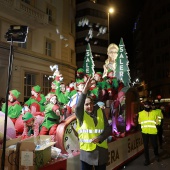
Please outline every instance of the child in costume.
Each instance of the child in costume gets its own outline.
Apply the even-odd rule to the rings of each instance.
[[[77,92],[71,97],[69,102],[67,104],[67,112],[68,116],[69,114],[73,114],[75,112],[75,108],[79,98],[80,94],[81,94],[85,84],[84,80],[77,80],[76,85],[76,90]]]
[[[53,94],[49,93],[46,97],[47,101],[48,104],[45,107],[45,118],[43,123],[42,124],[40,132],[40,135],[56,135],[56,130],[58,125],[64,118],[62,114],[61,114],[59,109],[60,107],[57,103],[57,98],[55,94]]]
[[[26,112],[22,117],[22,118],[24,125],[24,129],[22,135],[22,139],[25,139],[33,136],[35,137],[39,135],[39,130],[40,126],[42,123],[44,119],[41,118],[43,117],[36,116],[36,117],[31,114],[30,112]]]
[[[15,126],[15,123],[17,119],[21,114],[22,110],[22,107],[20,103],[17,99],[19,98],[20,92],[16,90],[11,90],[10,92],[9,90],[8,103],[8,117],[11,118],[11,119]],[[6,108],[6,104],[5,102],[2,106],[2,112],[6,113],[5,112]]]
[[[41,114],[42,116],[45,109],[44,103],[46,102],[45,96],[44,95],[40,93],[41,89],[42,88],[38,85],[37,85],[33,87],[32,86],[31,94],[32,96],[26,101],[24,105],[25,111],[30,111],[33,115],[37,113],[35,112],[39,112],[40,116]]]
[[[114,75],[114,74],[113,70],[109,69],[107,75],[106,81],[107,81],[110,87],[110,88],[107,89],[109,94],[109,98],[110,100],[114,100],[115,99],[115,95],[117,95],[118,91],[119,83],[117,79]]]
[[[94,80],[92,80],[93,85],[91,86],[88,92],[88,96],[89,94],[93,99],[93,100],[95,104],[98,100],[99,93],[99,89],[96,84],[96,81]]]
[[[105,81],[102,77],[103,73],[102,75],[102,72],[97,72],[94,74],[94,78],[96,81],[96,85],[99,89],[99,98],[98,96],[99,101],[101,101],[106,102],[104,101],[108,100],[109,96],[107,88],[108,90],[110,87],[110,86],[107,81]]]
[[[84,70],[83,68],[79,68],[76,73],[76,82],[80,80],[84,80],[85,75]]]

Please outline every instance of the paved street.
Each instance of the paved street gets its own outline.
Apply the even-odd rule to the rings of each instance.
[[[144,157],[143,153],[136,158],[131,161],[128,163],[123,167],[118,170],[170,170],[170,118],[164,120],[164,131],[163,136],[164,134],[164,140],[163,149],[159,149],[160,159],[160,161],[158,162],[154,160],[154,157],[153,150],[154,149],[150,148],[150,154],[151,164],[147,166],[145,166],[143,165],[144,161]]]
[[[149,166],[145,166],[143,165],[144,161],[144,155],[142,154],[135,159],[130,162],[123,167],[119,169],[124,170],[122,169],[126,170],[170,170],[170,155],[167,151],[163,150],[161,150],[159,151],[160,155],[160,161],[158,162],[154,160],[154,156],[153,151],[154,150],[150,149],[150,153],[151,163]]]

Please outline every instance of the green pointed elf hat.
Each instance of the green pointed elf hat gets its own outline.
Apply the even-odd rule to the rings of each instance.
[[[35,85],[37,86],[32,87],[32,90],[38,93],[40,92],[41,88],[39,85]]]
[[[84,73],[84,69],[83,68],[79,68],[77,71],[77,73],[82,74]]]
[[[11,90],[10,92],[9,90],[10,96],[11,94],[13,98],[16,99],[19,97],[20,93],[19,91],[15,90]]]
[[[28,121],[28,120],[33,118],[33,116],[30,112],[26,112],[22,117],[23,122],[24,121]]]
[[[102,75],[102,72],[98,72],[94,73],[102,77],[103,73]]]
[[[77,86],[81,84],[85,84],[84,80],[78,79],[76,82],[76,84]]]

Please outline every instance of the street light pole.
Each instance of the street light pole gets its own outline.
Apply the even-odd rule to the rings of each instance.
[[[108,47],[110,43],[110,22],[109,24],[110,20],[109,22],[110,17],[109,19],[110,16],[109,15],[110,13],[108,11]]]
[[[108,46],[110,43],[110,14],[114,12],[114,9],[113,8],[109,8],[108,13]]]

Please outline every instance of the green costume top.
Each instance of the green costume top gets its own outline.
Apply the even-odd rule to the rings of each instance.
[[[42,94],[38,94],[38,96],[37,97],[33,96],[32,96],[26,101],[24,105],[26,105],[30,107],[33,103],[35,103],[39,105],[40,107],[40,112],[43,112],[45,109],[44,103],[46,102],[45,96]]]
[[[67,90],[65,93],[61,92],[60,87],[61,83],[59,82],[56,83],[57,85],[56,93],[58,101],[63,104],[67,104],[69,100],[69,96],[68,98],[69,95],[69,93]]]
[[[99,88],[97,87],[93,87],[95,88],[90,88],[88,92],[88,95],[92,96],[94,100],[94,101],[98,101],[99,92]]]
[[[101,82],[97,82],[97,84],[96,84],[99,89],[106,89],[110,88],[110,86],[108,82],[106,81],[99,81]]]
[[[71,99],[71,97],[77,93],[77,90],[73,90],[69,93],[68,98]]]
[[[19,102],[17,101],[12,102],[8,101],[8,117],[13,118],[18,118],[20,115],[22,111],[22,108]],[[5,102],[2,106],[2,112],[4,112],[5,114],[6,104]]]
[[[50,129],[53,125],[58,124],[59,124],[60,118],[60,116],[56,115],[55,111],[60,108],[57,106],[59,105],[55,105],[50,103],[46,105],[45,110],[45,119],[43,123],[42,122],[42,126],[47,127],[45,128]]]

